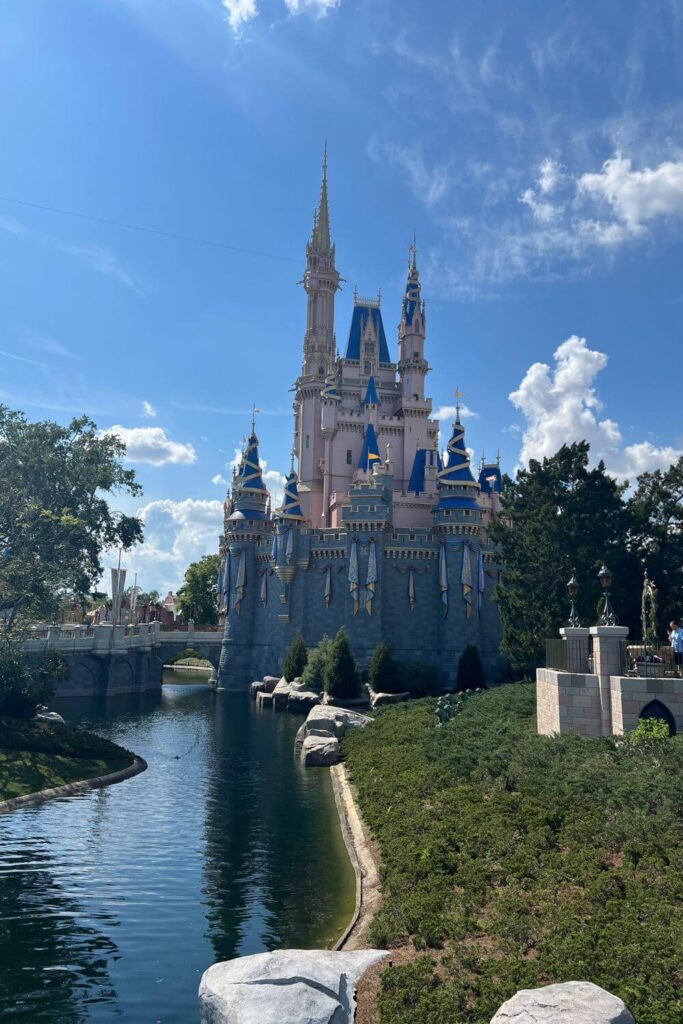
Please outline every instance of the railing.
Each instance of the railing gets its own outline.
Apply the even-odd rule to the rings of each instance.
[[[583,650],[573,643],[569,643],[564,639],[546,639],[545,644],[546,656],[545,667],[557,671],[581,674],[591,670],[590,665],[591,655],[589,651]]]

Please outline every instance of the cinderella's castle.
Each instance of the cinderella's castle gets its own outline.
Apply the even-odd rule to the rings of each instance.
[[[377,642],[386,638],[398,660],[427,662],[439,666],[444,684],[455,679],[459,657],[467,644],[478,645],[489,677],[497,672],[501,622],[491,596],[501,570],[487,536],[487,526],[500,507],[501,474],[498,463],[481,465],[478,480],[473,476],[458,409],[444,460],[438,449],[438,422],[431,418],[432,400],[424,395],[429,366],[425,356],[426,316],[414,246],[411,251],[398,331],[398,357],[396,361],[387,341],[379,300],[356,296],[344,357],[338,356],[334,323],[335,295],[341,284],[330,233],[326,158],[320,196],[307,249],[303,284],[308,298],[301,373],[295,383],[293,458],[282,506],[273,510],[262,474],[254,425],[225,503],[224,532],[220,540],[219,606],[225,627],[219,674],[219,685],[240,690],[265,674],[279,674],[285,652],[298,629],[310,647],[345,625],[357,658],[365,664]]]

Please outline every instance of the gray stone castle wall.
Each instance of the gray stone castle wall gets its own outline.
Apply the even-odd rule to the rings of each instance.
[[[447,537],[448,611],[444,616],[439,586],[439,540],[424,530],[413,534],[375,529],[318,531],[296,526],[292,554],[288,562],[281,542],[276,564],[271,557],[272,534],[231,544],[234,565],[242,547],[246,552],[246,588],[238,614],[235,609],[234,579],[221,655],[219,685],[232,689],[246,689],[253,679],[280,674],[286,650],[299,629],[308,647],[316,645],[325,634],[333,638],[340,626],[345,626],[358,664],[366,666],[376,644],[386,639],[398,661],[421,661],[438,666],[443,686],[455,683],[460,654],[469,643],[479,646],[488,682],[496,682],[501,672],[500,646],[501,628],[498,610],[491,598],[500,568],[494,561],[485,562],[485,589],[481,611],[477,611],[476,574],[474,581],[474,611],[468,619],[462,593],[462,537]],[[375,543],[378,578],[371,616],[365,609],[365,586],[371,540]],[[355,615],[348,579],[351,541],[357,543],[360,608]],[[410,568],[413,572],[415,601],[411,610],[408,594]],[[328,566],[331,570],[331,595],[329,604],[324,600]],[[267,601],[262,601],[262,578],[266,573]],[[470,539],[472,550],[478,546]]]

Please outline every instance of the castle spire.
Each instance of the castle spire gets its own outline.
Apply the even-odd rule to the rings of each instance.
[[[314,217],[314,225],[311,240],[312,246],[321,253],[329,254],[332,250],[330,230],[327,178],[327,165],[328,161],[327,150],[327,142],[325,142],[323,159],[322,176],[319,204]]]

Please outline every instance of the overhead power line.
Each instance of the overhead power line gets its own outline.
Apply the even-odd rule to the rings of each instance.
[[[212,247],[238,253],[294,263],[301,262],[294,258],[238,246],[197,236],[191,236],[142,225],[105,218],[70,210],[27,201],[11,197],[0,196],[0,201],[42,211],[55,213],[92,222],[115,227]]]

